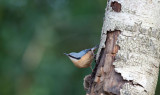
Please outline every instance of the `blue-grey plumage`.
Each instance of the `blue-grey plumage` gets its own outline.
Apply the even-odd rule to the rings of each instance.
[[[74,58],[79,59],[87,53],[90,49],[86,49],[84,50],[83,50],[78,53],[75,52],[69,53],[69,56],[76,57]]]
[[[68,54],[64,53],[66,55],[69,57],[76,67],[82,68],[86,68],[91,66],[92,61],[94,57],[94,52],[97,47],[98,49],[98,45],[92,48],[83,50],[79,52],[78,53],[74,52]]]

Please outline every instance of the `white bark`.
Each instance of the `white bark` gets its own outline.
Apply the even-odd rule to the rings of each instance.
[[[132,85],[127,83],[123,85],[123,87],[120,91],[120,95],[154,95],[156,87],[158,77],[160,58],[160,0],[110,0],[105,13],[104,24],[102,30],[100,46],[97,55],[96,59],[98,59],[102,48],[105,48],[105,42],[107,35],[107,31],[121,30],[121,33],[118,38],[117,44],[120,46],[120,50],[118,52],[116,56],[116,61],[113,63],[115,67],[115,72],[120,73],[124,80],[130,81],[133,83]],[[121,11],[119,12],[115,12],[110,5],[113,1],[116,1],[121,4]]]

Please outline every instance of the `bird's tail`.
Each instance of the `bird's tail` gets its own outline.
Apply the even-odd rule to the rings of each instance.
[[[100,46],[98,45],[94,46],[96,47],[91,48],[92,51],[94,51]]]

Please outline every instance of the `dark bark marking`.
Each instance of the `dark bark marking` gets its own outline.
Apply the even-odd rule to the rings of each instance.
[[[121,10],[121,4],[116,1],[112,2],[111,1],[111,5],[112,9],[116,12],[120,12]]]
[[[107,93],[112,93],[118,95],[120,94],[120,89],[121,87],[125,82],[122,77],[119,73],[115,72],[113,64],[112,64],[115,60],[115,56],[118,51],[121,48],[117,45],[116,44],[116,43],[118,36],[120,33],[120,31],[117,30],[110,32],[107,33],[106,47],[104,51],[106,53],[103,56],[105,57],[101,60],[104,60],[104,71],[107,75],[105,76],[104,85],[104,91],[109,92]]]
[[[106,46],[105,48],[101,50],[100,56],[96,63],[96,65],[91,75],[91,85],[89,86],[88,93],[90,95],[99,95],[100,93],[104,93],[108,95],[120,95],[120,89],[122,88],[123,84],[127,82],[128,83],[127,81],[123,80],[122,75],[116,72],[115,72],[114,68],[113,63],[115,60],[116,53],[117,53],[120,48],[117,44],[116,46],[116,42],[120,33],[119,29],[114,31],[107,31],[107,36],[106,43],[105,41]],[[100,78],[100,80],[98,79],[97,81],[96,77]]]

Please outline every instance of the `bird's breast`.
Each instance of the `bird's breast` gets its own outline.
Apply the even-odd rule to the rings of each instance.
[[[86,68],[91,66],[92,61],[94,57],[94,55],[92,51],[90,51],[87,53],[83,56],[82,56],[80,60],[73,62],[76,67],[81,68]]]

